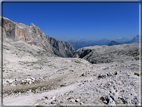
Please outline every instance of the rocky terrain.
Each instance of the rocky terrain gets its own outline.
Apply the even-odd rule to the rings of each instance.
[[[75,53],[73,58],[58,57],[51,48],[42,47],[38,39],[35,44],[31,44],[35,42],[29,42],[24,39],[16,39],[16,36],[8,37],[13,34],[9,34],[3,31],[5,37],[3,39],[3,100],[3,104],[6,106],[49,106],[53,105],[57,106],[78,105],[94,106],[101,105],[101,106],[124,105],[131,106],[129,105],[137,106],[141,105],[140,77],[141,77],[140,67],[139,44],[138,42],[130,44],[126,44],[113,46],[100,46],[88,47],[80,49]],[[58,43],[56,44],[58,40],[49,37],[50,38],[50,42],[45,43],[44,46],[49,43],[52,48],[57,47],[61,49],[65,49],[72,50],[70,44],[60,41],[62,44],[65,43],[65,48],[61,48]],[[63,55],[65,55],[59,51],[57,52]],[[47,35],[46,39],[47,41],[48,36]],[[36,40],[30,39],[34,41]]]
[[[139,60],[139,44],[141,43],[137,42],[134,42],[136,43],[126,44],[119,45],[109,46],[95,46],[85,47],[77,50],[74,55],[73,57],[86,59],[88,61],[93,64],[103,63],[116,62],[120,62],[122,63],[128,60],[132,61],[135,60]]]

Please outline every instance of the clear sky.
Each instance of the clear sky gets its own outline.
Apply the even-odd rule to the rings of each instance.
[[[15,22],[22,23],[29,25],[33,23],[41,29],[45,34],[58,39],[64,41],[72,39],[78,40],[81,39],[96,40],[105,38],[110,39],[115,39],[124,37],[125,38],[131,39],[135,36],[139,34],[139,3],[46,3],[40,2],[42,3],[3,3],[3,17],[9,18],[11,20]]]

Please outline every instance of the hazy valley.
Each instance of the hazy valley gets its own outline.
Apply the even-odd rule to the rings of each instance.
[[[61,41],[44,34],[38,27],[33,24],[29,26],[21,23],[17,23],[10,20],[6,18],[3,18],[3,26],[2,30],[3,34],[3,78],[3,101],[4,105],[21,106],[28,105],[36,106],[41,105],[45,106],[50,105],[62,106],[71,105],[104,105],[140,105],[141,103],[140,76],[141,78],[140,65],[140,54],[139,46],[142,43],[136,42],[127,44],[123,44],[111,46],[93,46],[81,48],[76,51],[74,49],[70,43]]]

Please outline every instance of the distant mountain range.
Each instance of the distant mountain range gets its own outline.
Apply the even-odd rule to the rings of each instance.
[[[139,35],[136,35],[133,39],[125,42],[120,42],[112,41],[107,45],[109,46],[122,44],[127,44],[139,41]]]
[[[69,40],[68,42],[73,46],[75,50],[78,50],[79,48],[91,46],[100,45],[98,46],[107,45],[109,46],[123,44],[128,43],[132,43],[138,41],[139,41],[139,35],[136,35],[132,40],[126,39],[128,38],[124,38],[113,40],[104,39],[98,40],[90,40],[82,39],[77,41],[75,40]]]
[[[112,40],[105,39],[97,40],[99,41],[93,40],[88,40],[82,39],[78,41],[72,40],[67,41],[73,46],[75,50],[78,50],[79,48],[91,46],[98,45],[102,46],[100,45],[106,45]]]

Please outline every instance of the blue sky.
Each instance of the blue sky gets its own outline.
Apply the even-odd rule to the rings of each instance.
[[[45,34],[58,39],[64,41],[72,39],[78,40],[81,39],[96,40],[105,38],[110,39],[115,39],[124,37],[125,38],[131,39],[135,36],[139,34],[139,3],[3,3],[3,17],[9,18],[11,20],[15,22],[22,23],[29,25],[33,23],[41,29]]]

